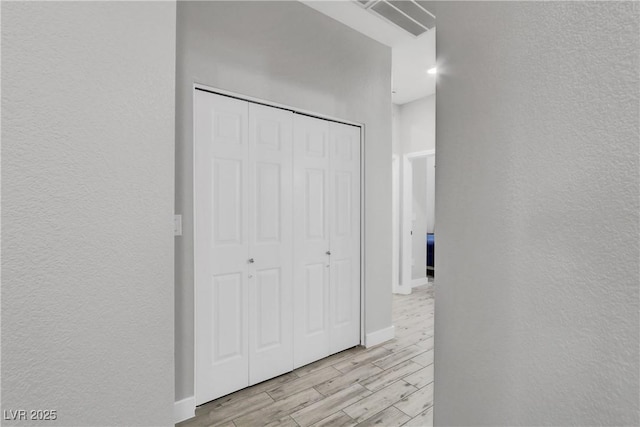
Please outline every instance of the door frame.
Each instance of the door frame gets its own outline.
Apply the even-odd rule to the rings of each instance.
[[[366,298],[365,281],[365,223],[366,219],[365,212],[365,124],[338,118],[331,116],[302,109],[234,92],[197,82],[194,82],[191,90],[192,102],[192,162],[193,168],[192,181],[195,182],[195,111],[196,105],[195,96],[196,90],[203,91],[271,107],[290,111],[294,113],[353,126],[360,128],[360,345],[365,345]],[[194,385],[197,374],[196,354],[197,336],[195,329],[197,318],[197,309],[194,299],[193,303],[194,311],[194,358],[193,362],[194,370]],[[193,185],[193,214],[196,215],[196,202],[195,185]],[[193,271],[196,272],[195,239],[191,247],[194,252],[193,263]],[[197,232],[195,222],[192,217],[192,222],[194,226],[194,237]],[[194,277],[194,297],[195,295],[195,275]],[[196,398],[194,386],[194,398]]]
[[[412,191],[413,173],[412,161],[419,158],[425,158],[429,156],[435,156],[435,150],[426,150],[424,151],[414,152],[403,155],[402,160],[402,187],[401,216],[401,245],[400,257],[401,273],[400,285],[396,288],[395,293],[407,295],[411,293],[412,288],[415,284],[411,277],[412,245],[411,231],[412,219]]]
[[[401,260],[400,256],[401,250],[400,240],[401,228],[400,229],[401,220],[400,191],[401,187],[400,172],[401,166],[400,162],[401,158],[399,155],[393,154],[392,157],[392,293],[400,293],[400,264]]]

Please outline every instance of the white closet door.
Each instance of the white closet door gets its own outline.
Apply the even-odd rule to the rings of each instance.
[[[249,104],[249,193],[250,197],[249,252],[253,262],[249,264],[249,383],[254,384],[293,370],[292,231],[293,198],[292,159],[293,112],[254,104]]]
[[[360,340],[360,128],[344,124],[330,122],[330,170],[331,192],[330,239],[331,243],[330,308],[331,329],[330,334],[330,352],[335,353],[359,344]]]
[[[248,368],[248,265],[249,240],[247,235],[248,225],[248,137],[247,133],[248,102],[195,90],[194,167],[195,226],[194,231],[195,259],[196,357],[196,374],[195,385],[196,404],[201,404],[249,385]]]
[[[329,225],[330,200],[329,195],[330,158],[329,137],[329,122],[296,114],[294,120],[294,265],[294,366],[298,367],[327,356],[329,352],[330,337],[329,302],[330,256],[326,253],[330,250]]]

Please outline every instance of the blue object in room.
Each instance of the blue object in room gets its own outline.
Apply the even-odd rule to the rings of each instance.
[[[434,238],[434,233],[428,233],[426,237],[427,251],[426,259],[426,263],[427,267],[434,267],[434,251],[435,247]]]

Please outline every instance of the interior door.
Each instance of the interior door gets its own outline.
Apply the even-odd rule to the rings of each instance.
[[[254,384],[293,370],[292,231],[293,198],[292,161],[293,112],[251,103],[249,107],[249,218],[249,251],[252,261],[249,266],[249,383]]]
[[[413,205],[412,201],[413,187],[412,189],[413,174],[412,161],[405,155],[403,159],[403,163],[402,209],[401,260],[401,283],[396,292],[402,294],[411,294],[411,288],[412,235],[413,217],[412,219]]]
[[[435,154],[427,155],[427,233],[434,233],[435,219]]]
[[[330,243],[329,216],[331,200],[328,196],[330,173],[329,121],[294,114],[294,215],[293,220],[294,236],[294,366],[298,367],[329,355],[330,341],[329,332],[330,328],[329,317]]]
[[[196,369],[195,384],[196,404],[201,404],[241,388],[248,386],[248,268],[249,240],[247,235],[248,223],[248,137],[247,133],[248,102],[195,90],[194,131],[194,184],[195,310]]]
[[[330,241],[331,250],[330,261],[330,352],[335,353],[359,344],[360,340],[360,128],[345,124],[330,122],[330,186],[331,190]]]
[[[411,247],[411,287],[427,283],[426,274],[426,245],[427,223],[428,219],[427,212],[427,157],[417,157],[412,160],[412,224]]]

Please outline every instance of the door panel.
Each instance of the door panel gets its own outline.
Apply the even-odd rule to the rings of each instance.
[[[335,291],[335,312],[334,325],[342,326],[354,321],[354,313],[352,304],[354,295],[352,289],[354,281],[352,277],[353,270],[352,266],[351,259],[347,258],[336,261],[332,261],[333,279],[335,282],[332,287]]]
[[[250,257],[255,261],[249,267],[250,320],[249,337],[250,360],[249,365],[249,383],[254,384],[292,370],[293,364],[292,237],[293,192],[292,173],[293,112],[254,104],[249,104],[249,197],[250,201],[249,242]]]
[[[194,118],[194,193],[195,299],[196,372],[195,385],[196,404],[201,404],[246,386],[250,383],[247,370],[248,358],[247,338],[248,334],[248,239],[243,230],[247,230],[248,221],[247,172],[248,141],[246,129],[248,116],[248,102],[196,91]]]
[[[213,246],[236,245],[242,245],[242,228],[243,208],[242,192],[243,180],[242,161],[231,159],[214,159],[212,169],[215,175],[212,182],[213,196],[213,202],[211,208],[213,219],[212,229],[214,233],[213,240]]]
[[[294,120],[294,215],[293,220],[294,238],[294,366],[299,367],[329,355],[329,257],[326,253],[330,250],[329,231],[329,122],[296,114]]]
[[[325,284],[328,278],[325,272],[326,268],[324,263],[311,264],[305,265],[305,277],[304,286],[306,297],[305,304],[306,308],[306,318],[304,334],[309,337],[315,334],[322,334],[326,333],[325,329],[327,309],[324,299],[325,288]]]
[[[214,276],[211,305],[213,313],[211,327],[213,332],[212,349],[211,365],[216,365],[233,358],[241,358],[243,354],[244,331],[242,327],[243,307],[242,284],[243,278],[240,273]]]
[[[335,353],[359,344],[360,340],[360,128],[353,126],[330,122],[330,136],[331,192],[332,196],[330,225],[331,257],[330,297],[331,303],[330,317],[331,321],[330,344],[330,352]]]
[[[281,243],[280,236],[281,218],[282,214],[281,207],[283,202],[281,197],[282,177],[282,173],[280,164],[276,163],[256,162],[256,209],[255,213],[256,225],[256,243]]]
[[[336,171],[334,176],[335,190],[335,194],[334,195],[336,200],[335,207],[336,213],[335,217],[334,232],[336,237],[341,237],[348,238],[351,236],[352,224],[352,219],[351,210],[353,207],[351,202],[352,200],[352,185],[351,181],[352,177],[351,173],[342,171]]]
[[[326,223],[325,200],[326,196],[325,185],[327,172],[325,170],[319,169],[306,169],[305,200],[305,208],[304,215],[306,227],[305,228],[306,232],[305,235],[307,240],[311,240],[326,241],[325,229]]]
[[[257,271],[256,276],[257,309],[256,315],[259,320],[257,327],[255,352],[260,352],[267,351],[283,344],[282,334],[282,329],[283,323],[281,317],[282,283],[281,271],[279,268]]]

